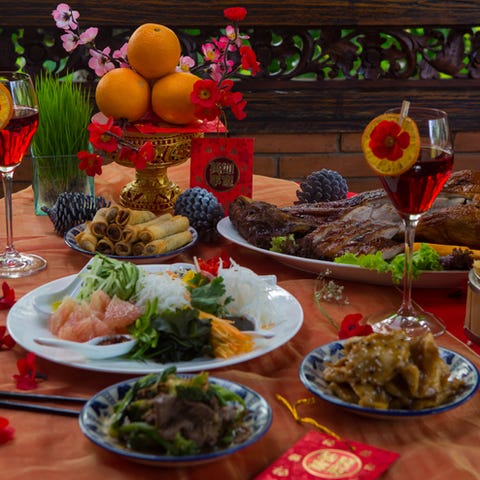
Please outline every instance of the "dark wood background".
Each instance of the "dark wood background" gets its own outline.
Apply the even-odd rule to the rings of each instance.
[[[321,29],[325,34],[322,51],[336,67],[348,72],[349,62],[361,61],[360,75],[340,79],[322,78],[321,74],[310,80],[292,79],[288,72],[282,70],[273,75],[264,68],[262,74],[252,79],[243,78],[239,87],[248,101],[246,120],[230,123],[231,134],[343,132],[361,131],[372,116],[400,103],[405,98],[418,105],[434,105],[449,111],[453,131],[478,129],[480,94],[480,41],[474,28],[480,21],[480,0],[443,1],[435,0],[389,0],[273,1],[182,1],[73,0],[68,3],[81,14],[80,20],[83,27],[98,26],[103,34],[98,38],[110,42],[120,30],[124,38],[140,24],[150,22],[165,24],[179,32],[188,28],[200,28],[207,36],[226,24],[223,14],[224,7],[244,5],[249,13],[240,26],[249,33],[262,66],[268,65],[274,55],[282,59],[292,52],[291,39],[313,29]],[[0,69],[12,68],[16,54],[8,44],[8,37],[19,28],[25,28],[25,38],[22,42],[27,56],[26,69],[35,74],[45,59],[61,55],[60,30],[55,28],[51,13],[57,3],[37,0],[26,2],[1,0],[0,5]],[[357,59],[350,43],[338,37],[343,29],[352,29],[363,44],[365,53]],[[380,46],[384,32],[401,41],[401,52],[382,52]],[[407,73],[393,69],[383,73],[379,68],[380,60],[395,62],[403,57],[410,69]],[[435,58],[431,65],[417,65],[415,57],[423,54],[431,42],[435,43]],[[425,34],[420,43],[404,32],[411,27],[425,27]],[[472,39],[472,52],[462,51],[459,39],[467,33]],[[47,50],[40,45],[40,38],[47,33],[58,42]],[[310,60],[300,59],[300,67],[309,72],[316,68]],[[271,46],[272,32],[285,40],[281,46]],[[442,27],[452,30],[449,38],[439,38],[438,30]],[[467,72],[458,70],[466,56],[469,63]],[[449,79],[438,78],[445,72],[449,74]],[[310,55],[312,44],[303,49]],[[305,35],[305,44],[311,41]]]

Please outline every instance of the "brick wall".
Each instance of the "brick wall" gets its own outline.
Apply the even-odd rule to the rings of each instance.
[[[300,181],[312,172],[324,168],[335,170],[345,177],[351,191],[363,191],[380,187],[377,179],[370,171],[363,158],[360,148],[360,133],[326,133],[324,134],[261,134],[255,136],[255,151],[254,170],[256,174]],[[480,132],[458,132],[455,136],[455,170],[465,169],[480,170]],[[17,170],[14,177],[15,191],[24,188],[31,184],[32,174],[31,160],[27,157],[24,162]]]

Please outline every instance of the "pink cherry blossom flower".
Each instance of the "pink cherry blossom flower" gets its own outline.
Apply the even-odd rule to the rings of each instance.
[[[179,61],[179,65],[176,67],[176,71],[183,72],[189,72],[191,68],[195,66],[195,61],[189,56],[181,56]]]
[[[119,67],[122,68],[128,68],[131,66],[128,64],[127,57],[127,50],[128,44],[127,42],[123,44],[123,45],[119,50],[115,50],[112,56],[113,58],[118,60],[119,62]]]
[[[52,15],[56,23],[57,27],[65,30],[68,29],[75,30],[77,27],[77,20],[80,15],[78,11],[73,11],[68,4],[62,3],[58,4],[56,9],[52,11]]]
[[[95,39],[98,33],[98,28],[94,27],[91,27],[86,30],[80,34],[79,41],[78,43],[81,45],[85,45],[94,42]]]
[[[70,52],[74,50],[77,46],[79,42],[79,36],[73,32],[68,32],[70,33],[66,33],[60,37],[63,43],[63,48],[68,52]]]
[[[99,51],[92,49],[89,50],[91,57],[87,65],[94,70],[97,76],[101,77],[102,76],[109,71],[115,68],[115,64],[111,60],[110,54],[111,48],[107,47],[101,51]]]

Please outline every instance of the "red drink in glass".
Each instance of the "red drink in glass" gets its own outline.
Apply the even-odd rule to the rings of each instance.
[[[21,163],[23,157],[37,128],[39,115],[37,109],[26,107],[15,107],[13,115],[7,126],[0,131],[0,168],[5,167],[12,167]]]
[[[422,147],[420,150],[420,157],[417,161],[409,170],[398,176],[385,176],[379,177],[383,186],[395,207],[400,213],[414,215],[423,213],[429,210],[450,175],[453,168],[453,153],[450,151],[440,150],[437,148],[428,148]]]

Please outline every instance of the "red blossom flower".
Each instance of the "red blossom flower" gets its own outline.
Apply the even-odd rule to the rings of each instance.
[[[206,79],[202,80],[199,80],[194,84],[192,93],[190,97],[193,104],[198,105],[204,108],[210,108],[215,106],[220,96],[220,92],[216,82],[210,79]]]
[[[381,159],[385,158],[391,161],[395,161],[402,157],[404,151],[410,144],[410,137],[409,133],[401,129],[400,125],[397,122],[389,120],[383,120],[373,130],[370,137],[369,145],[375,156]]]
[[[225,107],[229,107],[236,118],[236,119],[241,120],[245,118],[247,113],[243,112],[247,102],[243,98],[242,93],[238,92],[225,91],[222,98],[221,104]]]
[[[260,65],[257,60],[256,55],[252,48],[246,45],[240,47],[241,62],[242,68],[246,69],[251,71],[252,75],[256,75],[260,70]]]
[[[10,441],[14,438],[14,434],[15,430],[14,428],[10,426],[9,421],[7,418],[0,416],[0,445],[6,443]]]
[[[92,121],[88,127],[88,131],[90,132],[89,139],[90,143],[97,149],[107,152],[113,152],[117,150],[118,146],[118,139],[122,134],[122,130],[120,127],[113,124],[114,119],[110,117],[106,123],[101,123]]]
[[[144,143],[136,153],[135,157],[133,161],[137,170],[141,170],[146,168],[147,164],[153,161],[155,157],[155,149],[152,143],[148,141]]]
[[[358,313],[354,314],[346,315],[343,320],[340,327],[339,335],[339,339],[344,339],[355,336],[365,336],[374,332],[370,324],[359,324],[363,319],[363,315]]]
[[[36,358],[35,353],[29,352],[26,357],[18,359],[17,364],[17,368],[20,374],[14,374],[13,377],[16,381],[16,385],[18,389],[23,390],[29,390],[37,388],[37,371],[35,362]]]
[[[14,289],[10,288],[8,284],[4,281],[2,284],[2,289],[3,297],[0,298],[0,310],[3,309],[7,309],[14,305],[15,301],[15,294]]]
[[[88,176],[95,176],[96,174],[100,175],[102,172],[102,166],[103,160],[101,156],[95,153],[90,153],[86,151],[81,151],[77,153],[78,160],[80,160],[79,167],[80,170],[84,170]]]
[[[7,333],[7,330],[5,326],[0,326],[0,350],[5,349],[5,350],[9,350],[13,348],[14,347],[16,343],[14,339]]]
[[[232,7],[224,9],[224,15],[228,20],[235,21],[240,21],[244,20],[247,14],[247,10],[245,8],[241,7]]]

